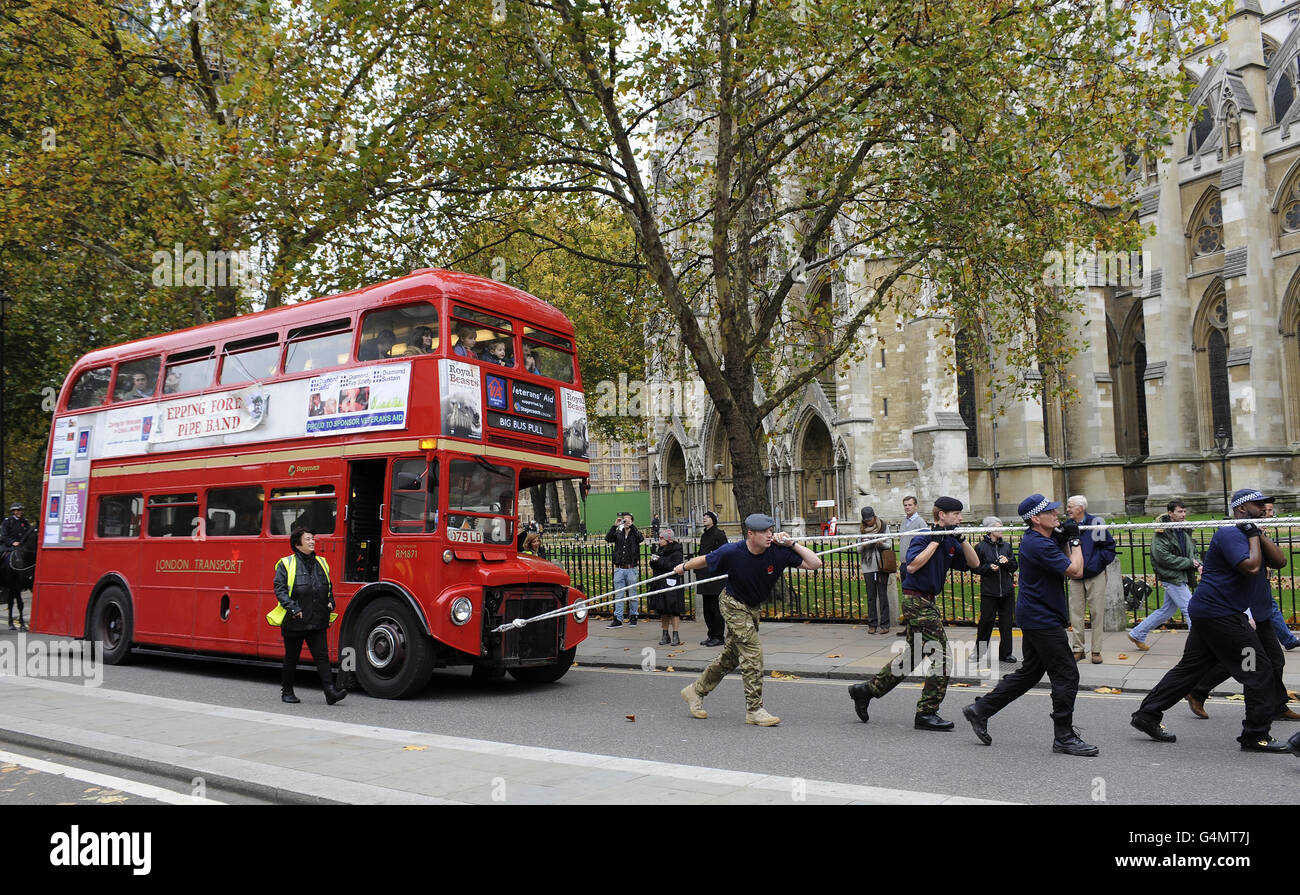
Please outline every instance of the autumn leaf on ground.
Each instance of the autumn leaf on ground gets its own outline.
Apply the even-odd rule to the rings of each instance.
[[[838,658],[843,657],[839,654],[830,654],[824,657],[828,658]]]
[[[671,666],[667,666],[665,670],[668,672],[672,672],[675,670],[673,666],[669,665]]]
[[[425,751],[429,747],[422,745],[406,745],[404,748],[405,751]]]
[[[1117,660],[1125,660],[1128,658],[1128,654],[1121,653],[1117,655]]]
[[[770,674],[770,678],[776,680],[795,680],[799,679],[798,676],[777,671],[772,671]]]
[[[955,687],[959,687],[964,688],[972,686],[970,683],[964,682],[954,682],[949,686]]]
[[[1104,687],[1095,688],[1094,692],[1105,694],[1118,694],[1122,693],[1122,690],[1116,688]]]
[[[1240,701],[1246,700],[1244,694],[1232,694],[1227,697],[1229,700]]]
[[[625,719],[630,722],[635,722],[636,718],[635,714],[625,714]]]

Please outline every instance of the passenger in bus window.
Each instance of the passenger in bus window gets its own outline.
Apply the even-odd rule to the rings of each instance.
[[[524,367],[527,372],[540,375],[540,370],[535,356],[533,352],[530,348],[526,347],[523,350]]]
[[[477,339],[477,332],[474,327],[466,325],[458,325],[455,330],[460,342],[453,349],[453,353],[459,356],[478,360],[479,355],[476,349]]]
[[[358,360],[362,361],[382,359],[388,357],[396,342],[396,337],[391,329],[384,329],[378,333],[376,337],[362,345],[358,352]]]
[[[407,356],[432,353],[435,349],[435,338],[433,330],[426,326],[416,326],[412,333],[411,340],[405,352]]]
[[[181,376],[176,370],[172,369],[166,373],[163,390],[163,394],[173,394],[179,392],[181,387]]]
[[[129,395],[130,399],[148,398],[153,396],[154,387],[149,384],[147,374],[140,372],[134,372],[132,376],[131,391]]]
[[[502,366],[513,366],[513,360],[508,358],[508,348],[505,340],[497,340],[488,345],[486,353],[483,357],[484,362],[493,363]]]

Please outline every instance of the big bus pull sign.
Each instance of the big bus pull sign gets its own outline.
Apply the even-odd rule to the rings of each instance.
[[[39,632],[101,640],[108,664],[127,662],[134,646],[263,658],[283,657],[281,634],[263,620],[273,606],[272,569],[297,524],[315,532],[317,553],[329,562],[340,620],[328,630],[331,656],[373,696],[395,698],[417,693],[437,666],[472,665],[475,675],[552,682],[565,674],[586,631],[585,609],[520,629],[512,622],[576,605],[583,598],[560,567],[515,551],[518,493],[544,481],[587,477],[586,414],[571,324],[557,309],[504,283],[447,271],[425,270],[367,288],[90,352],[75,363],[59,395],[46,462],[34,627]]]

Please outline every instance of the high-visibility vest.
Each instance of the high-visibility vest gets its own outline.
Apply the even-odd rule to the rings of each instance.
[[[277,560],[276,567],[277,571],[282,564],[286,568],[287,580],[287,592],[291,599],[298,564],[295,560],[295,553]],[[267,623],[273,626],[281,626],[287,611],[277,600],[277,604],[266,616]],[[332,595],[332,585],[330,581],[330,570],[327,562],[323,557],[315,556],[326,574],[327,584]],[[335,621],[338,613],[330,613],[329,622]]]

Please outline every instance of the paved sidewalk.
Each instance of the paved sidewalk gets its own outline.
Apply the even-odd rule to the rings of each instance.
[[[888,635],[870,635],[866,625],[769,621],[760,624],[766,672],[851,680],[869,677],[892,660],[903,642],[896,625]],[[660,620],[644,619],[635,627],[607,628],[608,619],[594,618],[589,622],[589,638],[579,646],[576,659],[581,666],[640,667],[647,661],[660,669],[670,665],[677,671],[702,670],[722,649],[699,646],[705,635],[703,620],[680,622],[682,647],[659,647]],[[1139,651],[1122,632],[1107,633],[1103,639],[1102,663],[1080,662],[1081,688],[1109,687],[1129,692],[1148,692],[1181,657],[1188,632],[1160,629],[1147,637],[1148,652]],[[1285,652],[1288,665],[1283,678],[1289,689],[1300,690],[1300,649]],[[951,678],[957,682],[989,683],[992,679],[987,669],[983,675],[975,665],[959,664]],[[946,627],[950,645],[970,644],[975,638],[975,627]],[[1243,692],[1239,684],[1230,678],[1215,694],[1229,695]],[[993,662],[992,674],[1006,674],[1018,667]],[[1013,654],[1023,659],[1018,629]],[[997,657],[1000,640],[995,634],[991,651]]]

